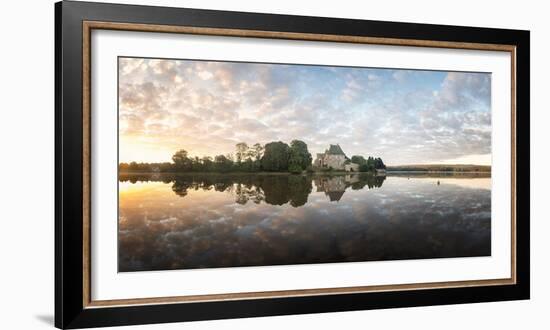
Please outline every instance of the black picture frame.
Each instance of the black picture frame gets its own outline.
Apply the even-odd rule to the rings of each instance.
[[[530,99],[530,31],[357,20],[175,8],[63,1],[55,4],[55,205],[55,325],[59,328],[78,328],[265,316],[331,312],[387,308],[528,299],[530,295],[530,257],[529,253],[530,147],[529,135]],[[84,285],[85,263],[83,243],[85,229],[83,222],[85,187],[83,136],[85,128],[83,124],[83,21],[96,21],[265,31],[397,39],[509,45],[515,46],[516,100],[515,135],[516,157],[515,203],[516,225],[516,283],[512,285],[490,285],[410,290],[336,294],[197,302],[96,307],[85,307]]]

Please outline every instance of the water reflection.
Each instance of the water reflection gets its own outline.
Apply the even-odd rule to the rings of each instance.
[[[307,201],[308,196],[312,191],[312,181],[318,192],[323,192],[332,201],[340,201],[346,189],[350,188],[354,190],[380,188],[387,176],[378,176],[364,173],[362,174],[340,175],[318,175],[314,176],[298,175],[238,175],[232,174],[218,175],[214,174],[184,175],[144,174],[139,175],[129,174],[121,174],[120,181],[135,183],[139,182],[158,181],[166,183],[172,183],[171,189],[177,195],[181,197],[187,196],[189,190],[198,190],[224,192],[229,192],[235,194],[235,202],[243,205],[250,201],[257,204],[264,202],[273,205],[283,205],[290,202],[293,207],[303,206]]]
[[[119,202],[119,271],[158,270],[245,266],[430,258],[490,255],[490,178],[479,176],[404,175],[387,177],[362,174],[321,176],[268,175],[193,175],[181,176],[159,175],[121,175]]]

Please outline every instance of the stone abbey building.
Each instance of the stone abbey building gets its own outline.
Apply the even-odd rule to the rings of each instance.
[[[314,162],[314,166],[321,168],[331,168],[335,170],[358,171],[358,165],[351,162],[338,144],[334,145],[331,144],[328,149],[326,149],[324,153],[318,153],[316,158]]]

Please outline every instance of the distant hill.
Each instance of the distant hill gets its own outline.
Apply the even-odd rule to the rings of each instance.
[[[396,171],[419,172],[491,172],[491,166],[487,165],[481,165],[459,164],[424,164],[420,165],[407,165],[391,166],[387,166],[387,171]]]

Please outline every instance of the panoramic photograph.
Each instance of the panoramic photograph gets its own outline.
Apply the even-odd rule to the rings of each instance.
[[[124,272],[255,266],[265,266],[491,256],[491,73],[290,64],[231,62],[204,60],[118,57],[118,207],[118,271]]]

